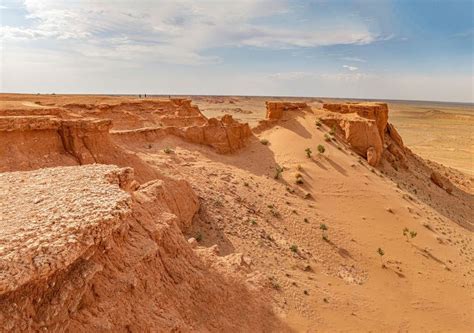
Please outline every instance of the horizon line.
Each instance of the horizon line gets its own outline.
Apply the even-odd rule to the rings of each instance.
[[[36,93],[14,92],[0,92],[0,95],[14,94],[19,95],[53,95],[57,96],[62,95],[73,95],[77,96],[81,95],[102,96],[136,96],[140,95],[155,96],[172,96],[176,97],[183,96],[208,97],[262,97],[293,98],[301,98],[332,99],[355,100],[384,101],[407,102],[429,102],[440,103],[465,104],[474,105],[474,101],[470,102],[466,101],[433,100],[413,99],[385,98],[354,97],[319,96],[307,96],[285,95],[251,95],[229,94],[189,94],[149,93],[53,93]]]

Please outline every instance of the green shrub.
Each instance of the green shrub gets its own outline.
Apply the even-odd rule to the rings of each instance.
[[[268,143],[270,142],[266,139],[262,139],[260,140],[261,144],[266,145],[270,144]]]
[[[290,250],[295,253],[299,252],[298,251],[298,246],[294,244],[290,246]]]
[[[325,152],[325,148],[324,146],[320,144],[317,148],[319,153],[322,154]]]
[[[173,153],[173,150],[171,148],[167,147],[163,150],[165,152],[163,153],[169,154]]]
[[[308,158],[311,158],[312,152],[311,148],[306,148],[305,151]]]

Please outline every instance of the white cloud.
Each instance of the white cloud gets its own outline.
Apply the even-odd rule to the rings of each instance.
[[[360,68],[353,66],[347,65],[343,65],[342,67],[348,69],[350,71],[356,71]]]
[[[37,40],[74,41],[76,51],[86,56],[107,57],[126,60],[133,56],[151,61],[184,64],[197,64],[219,62],[218,58],[208,54],[207,50],[218,47],[242,47],[271,48],[276,49],[310,47],[345,44],[369,44],[380,38],[363,25],[347,23],[344,27],[331,26],[315,27],[310,21],[296,27],[285,27],[276,23],[262,23],[266,17],[277,18],[291,11],[290,1],[284,0],[242,0],[238,1],[224,0],[194,0],[130,1],[93,1],[25,0],[24,4],[30,24],[26,26],[0,26],[0,38],[8,41]]]
[[[358,57],[343,57],[341,59],[346,61],[355,62],[359,62],[364,63],[367,61],[363,59]]]

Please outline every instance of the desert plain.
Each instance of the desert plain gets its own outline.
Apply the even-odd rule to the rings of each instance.
[[[474,326],[473,305],[473,168],[472,105],[399,101],[361,101],[325,98],[302,98],[227,96],[129,96],[0,94],[0,321],[4,332],[56,331],[62,332],[470,332]]]

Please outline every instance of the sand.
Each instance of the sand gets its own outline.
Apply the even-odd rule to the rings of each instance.
[[[328,112],[321,109],[321,99],[307,100],[310,110],[289,111],[272,126],[245,139],[245,146],[231,153],[221,154],[211,145],[201,144],[176,135],[152,136],[141,131],[130,140],[110,134],[115,153],[127,152],[156,172],[164,179],[186,179],[199,201],[199,209],[192,208],[193,220],[180,224],[182,239],[192,239],[184,244],[175,240],[177,257],[197,253],[212,269],[199,274],[207,280],[217,272],[245,281],[245,290],[257,290],[264,299],[242,293],[241,316],[230,306],[216,303],[212,295],[217,289],[195,289],[196,298],[205,297],[213,311],[223,306],[214,327],[199,324],[200,304],[189,302],[182,303],[189,316],[182,318],[170,313],[164,321],[141,322],[140,328],[161,326],[166,330],[179,323],[181,329],[219,331],[231,328],[236,331],[355,332],[430,332],[435,331],[470,332],[474,325],[472,289],[473,260],[472,239],[473,188],[470,176],[456,170],[423,160],[407,152],[408,170],[396,170],[385,161],[374,168],[339,138],[327,142],[324,137],[332,130],[324,125],[318,128],[315,123]],[[428,124],[425,132],[437,133],[439,124],[451,124],[438,130],[454,133],[463,125],[449,117],[440,123],[428,121],[424,111],[413,111],[413,104],[404,108],[390,105],[389,119],[399,130],[407,147],[416,153],[437,156],[434,160],[459,169],[467,168],[463,151],[454,159],[436,144],[430,147],[430,140],[411,147],[410,133],[416,138],[414,123]],[[238,120],[248,120],[253,128],[265,115],[265,98],[231,97],[196,97],[194,101],[206,116],[229,113]],[[57,97],[63,103],[112,103],[128,101],[130,97],[65,96],[49,97],[2,95],[2,108],[11,110],[17,107],[17,100],[27,106],[38,101],[52,108]],[[273,316],[266,313],[253,317],[249,327],[244,325],[249,307],[259,308],[262,301],[270,305]],[[431,170],[439,171],[452,188],[451,194],[430,181]],[[111,320],[115,330],[123,330],[126,320]],[[228,295],[235,295],[229,284],[217,282],[221,288],[229,288]],[[128,193],[120,194],[114,186],[113,197],[128,198]],[[178,214],[189,198],[183,200],[172,213]],[[459,139],[446,142],[444,147],[465,142]],[[277,165],[284,168],[280,178],[275,178]],[[404,228],[416,232],[415,238],[404,234]],[[312,158],[306,157],[305,148],[312,148]],[[323,154],[316,153],[319,144],[326,148]],[[177,264],[186,272],[186,263],[180,260]],[[144,207],[139,216],[148,215]],[[384,253],[382,258],[377,251],[380,247]],[[321,223],[327,227],[327,231],[321,230]],[[128,163],[138,163],[128,157]],[[134,318],[128,312],[124,318]],[[458,118],[461,111],[453,111]],[[137,301],[127,297],[128,302]]]

